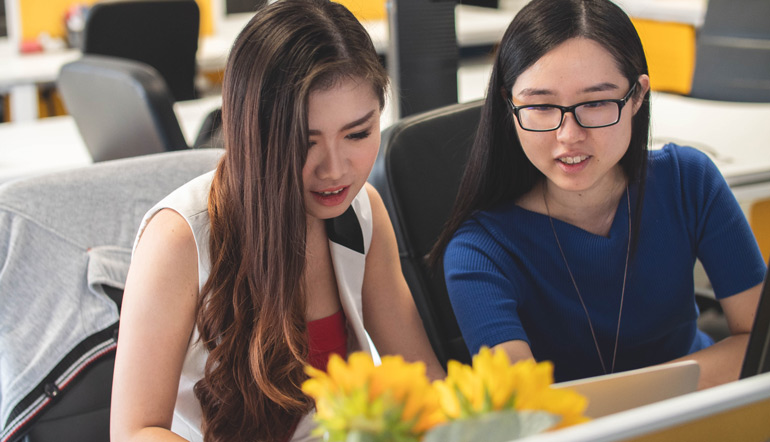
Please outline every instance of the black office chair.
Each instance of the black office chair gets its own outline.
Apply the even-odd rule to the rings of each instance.
[[[224,148],[224,141],[222,131],[222,112],[220,107],[209,112],[200,126],[193,148]]]
[[[690,96],[714,100],[753,102],[770,102],[770,0],[709,0],[704,23],[699,31],[696,43],[696,62]]]
[[[467,158],[479,121],[482,101],[452,105],[410,117],[396,123],[383,132],[381,150],[368,180],[380,193],[394,225],[403,272],[411,291],[430,341],[439,360],[445,366],[449,359],[470,363],[470,356],[459,329],[445,287],[443,271],[433,272],[426,264],[425,257],[435,242],[453,206]]]
[[[93,5],[88,13],[83,33],[83,53],[120,57],[143,62],[157,69],[166,82],[175,101],[192,99],[196,97],[194,80],[196,72],[196,54],[198,46],[200,19],[200,13],[196,0],[118,0],[98,2]]]
[[[6,183],[0,187],[0,245],[0,270],[0,341],[1,385],[12,385],[20,398],[7,406],[11,416],[0,424],[0,440],[7,442],[109,442],[109,413],[118,313],[110,305],[114,302],[119,308],[134,239],[144,213],[173,190],[193,178],[214,168],[223,151],[216,148],[164,153],[101,163],[84,168],[48,174]],[[36,371],[35,364],[45,376],[19,386],[27,371]],[[27,335],[26,342],[33,341],[29,347],[19,349],[18,335]],[[41,323],[40,317],[61,319],[45,321],[40,328],[29,329],[30,322]],[[3,391],[2,400],[8,401],[11,391]],[[24,333],[16,333],[14,329],[24,326]],[[64,355],[60,358],[46,356],[53,353]],[[103,314],[93,314],[96,305]],[[69,338],[75,332],[78,339]]]
[[[173,109],[173,100],[162,78],[155,69],[141,62],[105,56],[85,56],[62,67],[57,83],[67,110],[73,117],[89,151],[95,162],[189,148]]]

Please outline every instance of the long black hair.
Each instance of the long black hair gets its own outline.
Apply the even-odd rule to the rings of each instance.
[[[507,29],[497,50],[480,122],[452,213],[428,258],[434,267],[440,263],[447,245],[458,228],[477,211],[491,208],[503,202],[516,200],[531,190],[544,176],[529,160],[522,149],[506,99],[519,76],[547,53],[571,38],[580,37],[595,41],[611,54],[624,77],[633,85],[640,75],[648,73],[646,59],[640,39],[628,16],[616,5],[609,0],[533,0],[519,12]],[[633,225],[632,244],[637,241],[647,167],[649,128],[650,123],[649,92],[647,92],[640,108],[633,117],[631,140],[620,164],[630,183],[638,186]]]

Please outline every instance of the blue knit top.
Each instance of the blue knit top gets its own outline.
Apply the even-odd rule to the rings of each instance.
[[[711,345],[713,340],[695,327],[698,314],[694,296],[693,267],[699,257],[719,299],[744,291],[762,282],[766,268],[748,223],[729,187],[712,161],[699,150],[669,144],[661,150],[651,152],[637,249],[630,261],[614,371],[627,370],[669,361]],[[560,381],[604,374],[585,314],[555,240],[548,217],[507,202],[491,210],[478,212],[457,231],[446,251],[444,261],[447,288],[461,331],[472,355],[485,345],[490,347],[511,340],[527,341],[537,361],[550,360],[555,364],[555,380]],[[608,237],[596,235],[554,218],[554,226],[590,316],[605,365],[610,369],[615,341],[628,239],[627,203],[625,194],[621,199]],[[631,187],[632,211],[637,192]]]

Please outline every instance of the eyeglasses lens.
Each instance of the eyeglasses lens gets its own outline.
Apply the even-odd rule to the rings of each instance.
[[[619,120],[620,108],[617,102],[613,101],[599,101],[581,105],[575,108],[574,113],[580,125],[587,128],[596,127],[602,127],[614,124]],[[557,129],[562,124],[563,114],[561,108],[546,106],[535,106],[518,109],[520,123],[523,128],[530,130],[545,131]]]
[[[616,102],[602,101],[598,102],[590,103],[579,106],[575,109],[575,114],[580,124],[586,127],[598,127],[610,125],[616,123],[619,117],[619,107]]]

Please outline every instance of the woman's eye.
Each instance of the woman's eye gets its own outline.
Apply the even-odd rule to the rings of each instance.
[[[307,145],[308,147],[309,148],[310,148],[317,144],[315,141],[309,140]]]
[[[595,109],[604,107],[610,104],[606,101],[595,101],[597,102],[588,103],[581,105],[584,107],[590,109]]]
[[[367,138],[371,135],[371,131],[369,130],[368,130],[360,132],[352,133],[346,136],[346,138],[353,140],[358,140]]]

